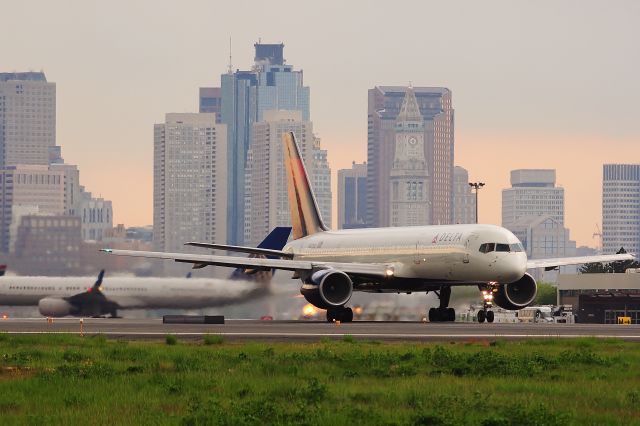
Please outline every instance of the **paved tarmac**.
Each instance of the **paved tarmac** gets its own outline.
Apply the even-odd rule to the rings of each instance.
[[[201,340],[203,335],[210,334],[222,335],[229,340],[304,341],[317,341],[323,338],[342,338],[345,334],[361,340],[392,341],[463,341],[505,339],[549,338],[567,338],[591,336],[602,338],[612,337],[640,342],[640,325],[559,324],[514,324],[496,323],[492,324],[462,323],[382,322],[356,322],[337,325],[320,321],[284,321],[228,320],[223,325],[201,324],[163,324],[162,319],[126,319],[92,318],[83,320],[82,328],[85,335],[101,334],[113,339],[139,340],[162,339],[169,333],[184,339]],[[12,334],[80,333],[80,320],[76,318],[54,319],[52,323],[48,323],[46,318],[20,319],[0,319],[0,332]]]

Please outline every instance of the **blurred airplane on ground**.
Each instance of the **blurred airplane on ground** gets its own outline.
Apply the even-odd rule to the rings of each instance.
[[[235,269],[228,279],[195,278],[187,277],[178,278],[126,277],[118,277],[104,278],[104,269],[100,272],[93,286],[88,286],[94,279],[90,277],[46,277],[4,276],[0,277],[0,306],[38,306],[40,314],[47,317],[78,316],[97,316],[110,315],[116,318],[119,309],[193,309],[224,306],[258,299],[269,294],[273,270],[257,270]],[[276,227],[257,248],[265,250],[281,250],[287,242],[291,229],[287,227]],[[4,275],[4,269],[0,268],[0,275]]]

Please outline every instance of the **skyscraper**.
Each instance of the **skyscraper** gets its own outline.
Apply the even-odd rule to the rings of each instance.
[[[17,234],[17,228],[21,222],[22,216],[38,214],[51,215],[65,215],[65,190],[64,171],[44,165],[18,165],[16,166],[9,166],[0,171],[0,251],[7,252],[11,251]]]
[[[444,88],[414,87],[413,90],[423,122],[424,157],[431,181],[430,203],[430,222],[434,224],[445,224],[453,222],[453,192],[454,112],[451,102],[451,90]],[[396,142],[396,122],[408,87],[398,86],[377,86],[368,91],[368,131],[367,226],[391,226],[389,180],[395,156]]]
[[[265,112],[271,110],[280,110],[301,111],[303,121],[310,121],[310,109],[309,104],[310,92],[309,87],[303,86],[303,71],[295,71],[292,65],[285,64],[283,54],[284,44],[264,44],[256,43],[254,65],[251,70],[224,74],[221,78],[222,114],[221,121],[228,127],[228,166],[229,170],[228,185],[229,212],[228,210],[229,242],[233,244],[241,244],[244,234],[244,210],[245,170],[248,152],[252,139],[251,134],[253,123],[263,121]]]
[[[365,226],[366,214],[366,190],[367,168],[366,162],[361,164],[353,163],[351,168],[338,170],[338,224],[337,222],[338,229],[347,229]]]
[[[604,164],[603,169],[602,242],[604,254],[614,254],[622,247],[628,252],[633,253],[640,257],[640,164]]]
[[[564,188],[556,187],[556,174],[554,169],[519,169],[511,171],[511,182],[512,188],[502,189],[502,226],[512,231],[520,240],[530,258],[547,258],[575,256],[576,248],[576,243],[570,239],[570,232],[564,225]],[[575,272],[574,266],[560,268],[566,272]]]
[[[314,137],[312,154],[313,160],[310,166],[311,179],[311,183],[322,218],[325,224],[330,228],[332,227],[332,203],[331,180],[331,171],[327,157],[327,150],[322,149],[320,138]]]
[[[2,183],[3,193],[0,197],[0,249],[5,251],[13,249],[19,225],[24,215],[83,216],[82,203],[102,203],[109,210],[102,209],[100,214],[86,216],[82,222],[82,235],[87,239],[100,239],[103,230],[112,226],[111,201],[92,198],[90,193],[84,193],[79,181],[79,171],[76,165],[63,164],[60,146],[56,146],[56,84],[47,81],[43,72],[26,72],[22,73],[0,73],[0,175],[5,176]],[[44,220],[45,227],[40,230],[44,235],[49,231],[45,226],[53,222]],[[96,232],[84,232],[89,228],[93,228]],[[57,208],[62,202],[63,208]]]
[[[227,175],[226,126],[215,122],[215,113],[185,113],[183,114],[166,114],[165,123],[154,125],[154,244],[159,251],[186,251],[184,242],[191,241],[223,242],[227,240],[227,189],[225,183]],[[180,269],[166,266],[173,274]]]
[[[264,116],[264,120],[253,124],[252,141],[247,166],[247,181],[245,197],[245,244],[256,245],[276,226],[290,226],[290,214],[287,189],[287,180],[285,171],[282,136],[285,132],[294,131],[300,148],[301,154],[313,181],[314,147],[314,136],[311,122],[302,120],[302,111],[283,111],[267,111]]]
[[[511,171],[511,188],[502,189],[502,226],[510,229],[510,225],[522,217],[531,216],[548,216],[564,227],[564,188],[555,186],[556,180],[556,172],[552,169],[519,169]]]
[[[81,186],[79,215],[81,218],[81,235],[83,240],[101,241],[107,232],[113,228],[113,215],[112,202],[99,197],[97,198],[93,197],[91,192],[86,191]]]
[[[395,124],[395,147],[394,158],[390,173],[390,184],[388,190],[390,194],[389,214],[392,226],[407,226],[426,225],[430,224],[431,209],[430,208],[431,202],[430,198],[431,186],[425,153],[424,132],[424,122],[412,87],[408,87]]]
[[[476,199],[469,185],[468,171],[462,167],[458,166],[455,166],[454,171],[454,223],[459,224],[463,224],[476,223]]]
[[[48,165],[59,160],[60,151],[56,146],[56,85],[47,81],[44,72],[24,72],[22,73],[0,73],[0,169],[19,164]]]

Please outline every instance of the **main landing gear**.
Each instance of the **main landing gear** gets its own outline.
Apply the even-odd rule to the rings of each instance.
[[[428,314],[428,318],[430,322],[451,322],[455,321],[455,309],[448,307],[451,293],[451,286],[442,286],[440,291],[435,293],[439,296],[440,302],[440,306],[437,308],[430,308]]]
[[[328,322],[333,322],[337,321],[344,322],[353,322],[353,312],[351,308],[343,307],[337,307],[335,308],[331,308],[327,309],[326,317]]]
[[[477,312],[477,319],[478,323],[484,323],[486,319],[487,323],[493,323],[495,318],[494,313],[491,309],[493,304],[493,291],[492,287],[487,289],[482,289],[483,301],[483,309]]]

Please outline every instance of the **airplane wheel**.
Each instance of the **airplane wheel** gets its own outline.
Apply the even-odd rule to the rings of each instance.
[[[488,323],[493,323],[494,321],[494,312],[492,311],[487,311],[486,315],[486,319]]]
[[[486,315],[485,311],[483,310],[482,310],[478,312],[477,317],[478,323],[482,323],[485,321]]]
[[[437,320],[437,312],[436,308],[430,308],[428,312],[428,316],[429,322],[436,322]]]
[[[341,321],[342,322],[353,322],[353,312],[351,308],[345,308],[341,308],[327,309],[327,322]]]
[[[455,310],[452,308],[448,308],[446,311],[447,316],[446,314],[447,321],[454,322],[455,320]]]
[[[331,309],[328,309],[326,312],[326,316],[327,322],[334,322],[336,319],[336,314],[335,310]]]
[[[352,322],[353,320],[353,310],[350,308],[344,308],[341,313],[341,321],[344,322]]]

